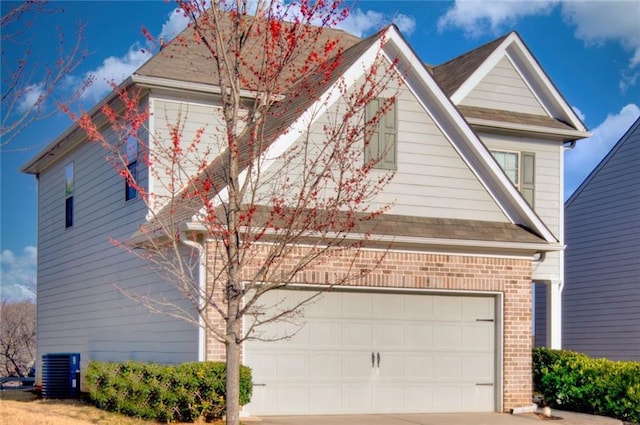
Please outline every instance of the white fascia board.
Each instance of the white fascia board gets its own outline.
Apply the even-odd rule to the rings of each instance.
[[[540,218],[535,213],[501,169],[496,161],[447,96],[445,95],[419,59],[397,31],[392,26],[387,34],[387,42],[384,50],[399,60],[396,66],[399,70],[404,82],[434,121],[482,184],[508,219],[515,224],[525,225],[537,232],[548,242],[555,243],[557,239]]]
[[[561,118],[568,122],[579,131],[586,132],[587,130],[585,126],[548,77],[535,58],[520,38],[512,34],[514,38],[513,42],[506,48],[506,52],[512,63],[528,85],[533,89],[533,92],[546,110],[548,110],[553,118]]]
[[[376,42],[356,61],[348,68],[346,72],[309,107],[304,112],[300,114],[287,131],[280,135],[265,151],[262,155],[262,162],[261,171],[266,171],[274,163],[276,159],[292,146],[310,127],[325,112],[341,97],[342,93],[340,89],[341,86],[350,87],[372,66],[380,51],[380,42]],[[228,198],[228,192],[226,186],[215,198],[224,200]],[[203,215],[207,209],[203,208],[191,218],[197,221],[197,217]],[[241,186],[246,176],[246,170],[239,175],[239,179]],[[386,35],[382,35],[383,40]]]
[[[76,122],[74,123],[62,133],[34,157],[20,168],[21,172],[32,174],[38,174],[46,169],[59,158],[75,148],[80,143],[86,140],[86,135]],[[104,105],[110,103],[118,97],[119,91],[129,87],[133,84],[131,76],[122,82],[116,90],[112,90],[99,102],[87,112],[87,115],[93,118],[99,113]],[[106,117],[103,121],[96,124],[99,128],[107,122]]]

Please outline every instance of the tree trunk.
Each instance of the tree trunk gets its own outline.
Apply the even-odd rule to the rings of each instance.
[[[230,313],[233,312],[233,317],[231,314],[227,323],[226,360],[226,425],[239,425],[240,403],[239,404],[240,368],[240,350],[241,346],[238,342],[241,322],[235,315],[238,306],[233,305],[239,301],[230,299],[229,304]]]

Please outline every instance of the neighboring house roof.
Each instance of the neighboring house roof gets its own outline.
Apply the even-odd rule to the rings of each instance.
[[[632,140],[631,136],[640,131],[640,116],[636,120],[609,152],[592,171],[587,177],[568,199],[565,203],[565,209],[569,208],[589,185],[593,179],[595,179],[604,167],[605,168],[613,156],[627,143]],[[640,165],[640,158],[638,158],[638,165]],[[635,152],[639,152],[638,148]],[[632,175],[638,175],[637,173]],[[640,202],[640,200],[636,201]]]

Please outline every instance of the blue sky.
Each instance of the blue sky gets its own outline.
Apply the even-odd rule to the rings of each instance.
[[[565,197],[570,195],[640,114],[640,1],[569,1],[549,0],[501,1],[459,0],[455,1],[359,1],[342,27],[359,36],[366,36],[392,21],[396,23],[422,60],[430,64],[439,64],[513,30],[518,31],[545,71],[594,135],[566,154]],[[90,55],[65,81],[56,95],[63,99],[75,91],[89,75],[94,77],[94,82],[83,95],[81,102],[88,109],[108,92],[107,82],[113,79],[120,81],[138,68],[149,56],[148,46],[141,32],[143,26],[155,35],[170,39],[184,24],[171,2],[151,1],[78,1],[51,3],[58,12],[38,17],[20,44],[2,43],[2,77],[4,85],[6,64],[17,60],[24,51],[26,39],[31,41],[33,75],[32,83],[36,88],[45,63],[55,63],[58,45],[57,26],[64,30],[66,47],[75,40],[79,21],[85,25],[84,45]],[[65,115],[57,114],[31,126],[2,150],[0,156],[1,206],[0,235],[2,299],[16,299],[32,296],[29,289],[35,282],[36,238],[36,180],[34,176],[21,174],[18,169],[72,123]],[[12,3],[1,1],[2,16]]]

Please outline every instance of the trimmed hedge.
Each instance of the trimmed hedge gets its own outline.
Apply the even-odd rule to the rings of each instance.
[[[85,377],[89,392],[90,401],[99,408],[131,416],[163,422],[192,422],[201,418],[210,421],[221,418],[224,414],[226,406],[225,399],[226,364],[222,362],[205,362],[187,363],[175,366],[136,362],[114,363],[91,361]],[[245,406],[250,400],[252,392],[251,371],[247,366],[240,366],[240,404]]]
[[[563,350],[552,350],[544,348],[536,348],[533,352],[533,377],[535,390],[541,393],[550,406],[562,409],[613,417],[626,421],[640,423],[640,362],[632,362],[612,361],[604,358],[594,359],[579,353]]]

